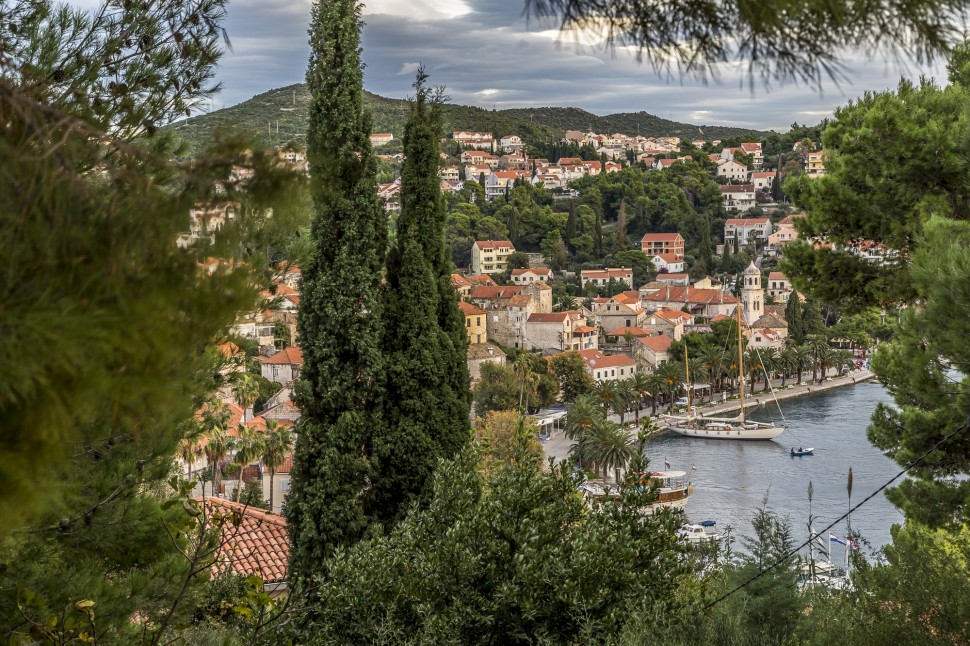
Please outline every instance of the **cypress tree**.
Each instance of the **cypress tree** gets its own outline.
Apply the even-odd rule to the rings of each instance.
[[[388,255],[384,345],[387,358],[386,426],[374,437],[374,466],[378,474],[373,483],[373,514],[387,524],[403,518],[410,503],[419,497],[439,458],[453,458],[468,440],[470,396],[464,318],[458,308],[457,295],[450,282],[452,266],[444,240],[446,213],[437,172],[438,141],[443,127],[440,90],[428,89],[425,71],[420,68],[414,86],[417,91],[404,129],[403,148],[406,157],[401,169],[402,201],[396,244]]]
[[[571,252],[575,251],[570,241],[579,234],[579,224],[575,202],[571,202],[568,213],[567,220],[565,226],[565,231],[564,240],[566,244]]]
[[[793,291],[790,296],[785,311],[785,317],[788,324],[788,335],[796,345],[801,345],[804,341],[805,334],[803,326],[801,306],[797,292]]]
[[[299,585],[322,571],[324,562],[336,547],[356,543],[370,523],[364,494],[374,474],[371,462],[372,434],[382,426],[383,355],[381,351],[382,319],[379,289],[387,237],[386,216],[377,197],[376,162],[369,145],[370,119],[363,106],[360,48],[361,11],[354,0],[319,0],[312,8],[310,32],[311,55],[306,79],[311,96],[307,139],[314,213],[311,234],[315,250],[303,271],[302,298],[298,324],[304,363],[295,398],[302,411],[302,423],[296,445],[291,488],[286,505],[291,544],[290,580]]]

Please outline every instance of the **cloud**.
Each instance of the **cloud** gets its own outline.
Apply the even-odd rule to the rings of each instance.
[[[574,106],[599,114],[645,111],[661,117],[703,125],[718,124],[784,130],[794,121],[813,124],[864,91],[894,88],[901,71],[893,63],[869,60],[859,52],[848,58],[850,85],[825,84],[822,91],[796,85],[749,91],[738,65],[721,66],[720,82],[706,84],[695,79],[659,77],[649,66],[637,62],[634,53],[623,47],[608,51],[589,35],[562,34],[547,20],[525,20],[523,0],[371,0],[365,7],[362,40],[366,89],[388,97],[407,97],[418,62],[424,64],[434,85],[443,84],[454,102],[490,108]],[[311,0],[235,0],[229,6],[228,30],[235,50],[224,57],[217,75],[225,87],[215,106],[233,104],[270,89],[303,81],[309,52],[306,36]],[[916,76],[917,69],[908,69],[907,76]],[[939,67],[927,73],[940,76]]]

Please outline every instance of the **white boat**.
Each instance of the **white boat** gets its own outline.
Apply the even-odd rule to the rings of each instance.
[[[697,545],[712,541],[719,541],[722,535],[714,530],[715,525],[714,521],[705,521],[700,524],[687,524],[682,527],[678,534],[687,542],[693,545]]]
[[[787,426],[750,420],[745,419],[745,390],[743,362],[743,348],[741,340],[740,306],[738,312],[738,337],[740,397],[740,414],[734,418],[718,417],[705,417],[694,412],[684,415],[669,415],[661,416],[661,428],[686,436],[709,439],[734,440],[771,440],[785,432]],[[689,384],[689,367],[687,363],[687,354],[685,346],[685,375]],[[690,403],[690,388],[688,385],[688,411],[692,410]]]
[[[664,508],[683,509],[686,504],[691,492],[690,484],[686,471],[660,471],[648,473],[642,480],[645,485],[657,483],[658,489],[658,499],[648,506],[647,513],[652,513],[658,509]],[[603,501],[615,496],[619,493],[616,487],[607,485],[600,481],[588,481],[579,486],[584,498],[590,504]]]

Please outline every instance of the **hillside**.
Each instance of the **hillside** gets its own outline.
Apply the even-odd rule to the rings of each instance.
[[[559,139],[566,130],[591,130],[601,133],[622,133],[631,135],[724,138],[746,135],[754,131],[736,128],[681,123],[665,120],[645,112],[615,114],[599,116],[578,108],[522,108],[492,111],[476,107],[448,104],[445,108],[445,126],[447,131],[458,130],[492,131],[498,136],[505,134],[518,134],[530,143]],[[303,84],[296,84],[263,93],[239,104],[169,125],[197,152],[210,141],[216,128],[224,135],[243,134],[264,144],[279,145],[293,141],[300,142],[305,137],[309,96]],[[392,132],[398,137],[402,134],[407,111],[407,101],[387,98],[365,92],[365,103],[372,113],[374,132]]]

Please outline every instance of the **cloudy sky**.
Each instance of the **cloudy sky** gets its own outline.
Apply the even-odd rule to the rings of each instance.
[[[424,63],[435,85],[444,84],[453,102],[484,107],[575,106],[600,114],[643,110],[665,118],[697,124],[717,124],[784,130],[793,122],[816,123],[836,107],[867,91],[893,88],[901,75],[915,77],[922,71],[941,78],[940,69],[904,69],[880,59],[869,62],[860,56],[849,59],[849,83],[826,85],[821,92],[805,87],[789,86],[751,92],[732,69],[724,69],[720,83],[706,85],[690,80],[660,78],[626,51],[609,52],[595,46],[578,44],[571,38],[561,38],[554,25],[528,23],[523,14],[524,0],[370,0],[366,7],[363,39],[366,90],[388,97],[407,97],[418,62]],[[308,53],[306,32],[310,0],[231,0],[227,27],[234,49],[223,58],[218,77],[224,88],[213,104],[214,109],[235,104],[267,90],[303,81]]]

